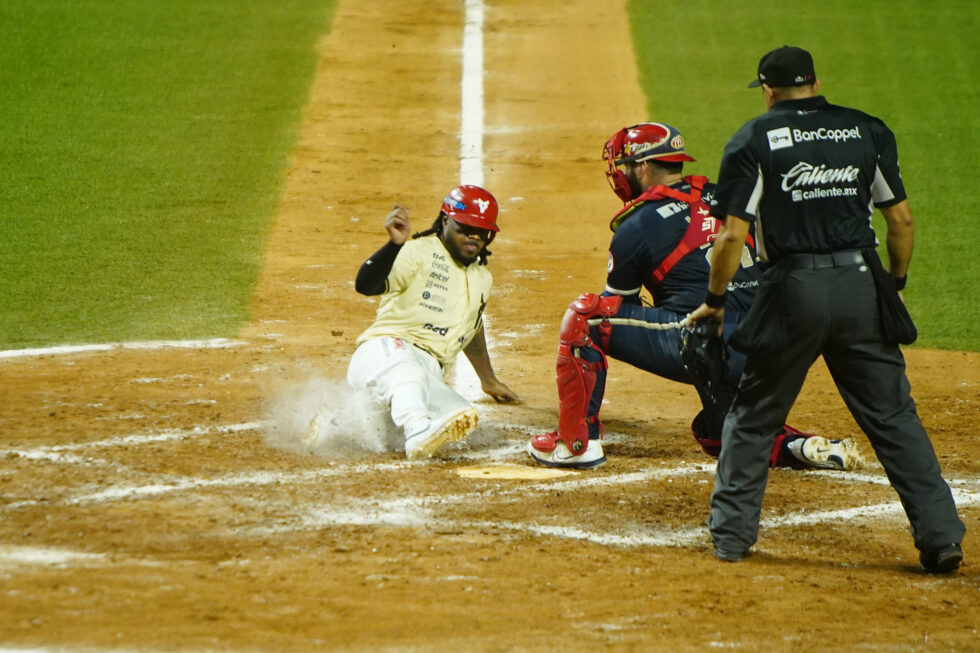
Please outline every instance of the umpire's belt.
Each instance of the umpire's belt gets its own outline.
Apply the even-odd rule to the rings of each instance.
[[[865,259],[859,250],[847,250],[838,252],[824,253],[803,253],[793,254],[780,261],[778,265],[787,269],[821,269],[854,265],[866,265]]]

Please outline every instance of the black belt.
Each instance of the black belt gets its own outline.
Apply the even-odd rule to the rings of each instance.
[[[783,266],[789,269],[821,269],[855,265],[866,265],[865,260],[860,250],[848,250],[839,252],[823,253],[801,253],[789,255],[776,265]]]

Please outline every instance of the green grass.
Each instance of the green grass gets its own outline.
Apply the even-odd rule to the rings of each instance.
[[[230,336],[243,326],[262,259],[265,238],[316,65],[315,42],[327,29],[336,0],[255,2],[235,0],[34,0],[0,3],[0,299],[0,349],[71,343]],[[763,110],[759,92],[745,89],[763,52],[788,42],[812,50],[825,95],[833,102],[855,106],[885,119],[898,136],[903,173],[917,222],[917,240],[906,298],[920,329],[919,345],[980,351],[980,309],[970,293],[980,285],[980,262],[968,252],[980,239],[980,226],[967,205],[973,186],[978,139],[970,121],[978,105],[978,48],[970,45],[979,10],[972,0],[926,3],[913,0],[838,0],[800,5],[779,2],[691,0],[676,6],[650,0],[631,0],[630,10],[642,83],[649,99],[649,116],[622,116],[623,124],[653,117],[681,127],[698,162],[688,169],[715,178],[722,148],[734,129]]]
[[[903,177],[917,224],[915,249],[905,298],[919,329],[918,346],[979,351],[980,304],[972,296],[980,284],[980,263],[971,251],[980,241],[980,221],[973,216],[972,193],[977,178],[976,160],[980,146],[973,124],[980,98],[980,51],[974,42],[980,7],[974,0],[951,0],[941,3],[912,0],[829,0],[817,3],[793,3],[753,0],[725,3],[714,0],[689,0],[677,6],[646,0],[632,0],[629,5],[637,60],[648,101],[649,116],[622,116],[623,124],[651,118],[674,124],[686,135],[688,150],[699,160],[688,169],[716,179],[723,145],[741,124],[764,111],[760,90],[746,88],[763,53],[787,43],[811,50],[823,94],[833,103],[855,107],[884,119],[897,136]],[[876,213],[875,228],[883,241],[883,222]]]
[[[233,0],[113,0],[32,0],[0,3],[0,257],[0,349],[52,344],[233,335],[248,317],[248,304],[262,261],[264,241],[317,63],[315,42],[327,29],[335,1],[279,0],[264,3]]]

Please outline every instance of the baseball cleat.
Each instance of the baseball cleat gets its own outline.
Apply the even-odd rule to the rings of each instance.
[[[864,461],[857,444],[851,439],[843,439],[831,440],[818,436],[811,436],[792,441],[786,445],[790,452],[799,460],[808,466],[821,469],[844,470],[853,470],[862,465]]]
[[[589,439],[587,449],[582,453],[577,455],[572,453],[565,442],[558,436],[557,432],[551,432],[533,437],[526,448],[530,456],[536,461],[546,466],[556,468],[569,468],[576,469],[596,467],[606,462],[600,439]]]
[[[465,439],[478,424],[478,415],[474,409],[467,407],[459,410],[447,416],[431,422],[429,426],[420,432],[407,437],[405,443],[406,455],[408,459],[422,459],[432,457],[436,452],[447,444]]]
[[[316,446],[320,438],[320,432],[321,420],[325,419],[325,415],[318,411],[312,419],[307,429],[301,438],[304,445],[312,448]]]

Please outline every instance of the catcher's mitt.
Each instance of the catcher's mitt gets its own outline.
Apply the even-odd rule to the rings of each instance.
[[[692,377],[695,386],[707,392],[717,403],[721,392],[730,393],[733,389],[728,379],[729,359],[727,346],[717,331],[717,324],[710,320],[703,320],[683,327],[681,354],[683,365]]]

